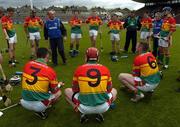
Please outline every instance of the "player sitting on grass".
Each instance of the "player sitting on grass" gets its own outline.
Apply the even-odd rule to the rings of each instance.
[[[96,41],[98,34],[98,32],[99,30],[100,34],[102,34],[100,28],[99,28],[102,24],[102,19],[101,21],[100,17],[97,16],[96,11],[94,11],[93,10],[92,15],[91,17],[90,15],[86,21],[87,24],[91,24],[89,26],[89,34],[91,42],[91,46],[94,47],[96,47]]]
[[[143,92],[153,92],[154,89],[158,86],[161,79],[160,73],[158,67],[156,60],[156,59],[152,54],[151,52],[147,52],[149,48],[148,44],[146,43],[140,43],[137,48],[137,50],[139,54],[134,60],[133,67],[133,74],[122,73],[119,75],[119,79],[123,85],[135,93],[134,99],[133,97],[131,100],[131,101],[136,102],[143,98],[144,98],[144,96]]]
[[[36,14],[35,10],[31,10],[30,16],[26,17],[24,23],[24,29],[28,40],[29,39],[31,42],[31,55],[30,59],[32,59],[36,57],[35,55],[36,55],[37,50],[39,46],[39,40],[41,39],[40,32],[40,28],[44,27],[43,26],[43,22],[40,17],[36,16]]]
[[[111,103],[116,99],[117,92],[112,86],[111,76],[109,70],[104,66],[97,63],[99,59],[99,53],[97,49],[93,47],[89,48],[88,48],[86,52],[86,56],[85,61],[86,59],[86,64],[83,65],[78,67],[75,72],[74,75],[73,79],[72,88],[67,88],[65,91],[66,98],[69,103],[77,110],[80,111],[81,115],[80,121],[81,123],[89,121],[88,120],[88,114],[96,114],[96,120],[100,122],[104,121],[104,119],[102,113],[106,112],[109,108]]]
[[[79,51],[79,42],[82,37],[82,29],[81,31],[82,20],[78,18],[80,17],[78,16],[80,13],[79,11],[75,11],[74,14],[74,15],[71,19],[69,23],[70,23],[71,27],[71,39],[70,48],[70,52],[69,52],[72,57],[78,55]],[[74,44],[76,44],[76,50],[73,50]]]
[[[7,11],[7,15],[3,16],[1,19],[2,26],[4,35],[5,35],[5,39],[7,40],[9,53],[9,65],[10,67],[14,67],[17,62],[15,58],[15,47],[17,42],[17,38],[15,29],[14,27],[12,18],[14,14],[14,9],[12,8],[8,8]]]
[[[164,17],[161,29],[159,36],[160,36],[159,43],[159,51],[160,53],[158,59],[158,63],[159,61],[161,65],[162,63],[165,70],[166,69],[169,67],[170,51],[169,51],[172,44],[172,35],[176,30],[176,21],[172,15],[171,12],[172,9],[170,7],[166,7],[164,8],[163,8],[165,19]],[[165,58],[165,64],[164,61],[164,56]]]
[[[35,61],[31,61],[27,63],[24,67],[22,79],[22,98],[20,102],[23,107],[29,110],[30,110],[34,111],[36,115],[40,117],[41,119],[45,119],[47,118],[46,109],[52,105],[57,101],[61,94],[61,92],[58,86],[58,84],[57,77],[55,72],[52,68],[47,66],[47,63],[49,58],[49,54],[47,49],[45,48],[39,48],[37,51],[37,58]],[[62,84],[61,81],[60,84]]]
[[[122,23],[120,23],[122,22],[118,20],[118,16],[115,14],[113,14],[111,19],[112,20],[108,22],[108,26],[110,29],[109,34],[110,32],[110,39],[112,43],[112,52],[109,54],[114,55],[117,53],[119,53],[120,49],[120,34],[119,36],[120,31],[123,27]]]

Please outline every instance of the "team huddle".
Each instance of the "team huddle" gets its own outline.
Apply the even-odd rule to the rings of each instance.
[[[132,38],[132,52],[137,54],[133,63],[132,74],[120,73],[118,79],[124,87],[121,88],[126,89],[134,94],[134,97],[130,101],[137,102],[146,96],[146,94],[152,94],[159,84],[162,77],[160,69],[158,66],[162,65],[166,70],[169,66],[169,49],[172,43],[172,35],[176,29],[176,22],[171,13],[171,8],[166,7],[163,9],[164,19],[161,18],[162,14],[158,11],[155,15],[155,19],[152,20],[148,15],[148,13],[144,13],[144,18],[136,17],[133,11],[124,22],[120,21],[117,14],[113,14],[110,21],[106,24],[109,30],[110,39],[112,43],[112,50],[110,53],[112,57],[121,52],[120,47],[120,31],[126,28],[126,42],[124,48],[124,52],[127,52],[129,47],[130,41]],[[65,54],[63,41],[67,39],[67,32],[65,27],[59,18],[55,17],[55,11],[52,10],[47,13],[47,18],[45,22],[36,15],[36,11],[32,10],[31,15],[25,18],[24,25],[24,30],[28,40],[30,40],[31,48],[30,61],[25,64],[22,76],[22,96],[20,103],[24,108],[32,111],[42,119],[47,119],[47,109],[52,107],[58,100],[62,94],[61,87],[64,86],[64,82],[59,82],[56,73],[53,68],[49,67],[47,64],[51,54],[54,67],[58,65],[58,57],[57,50],[61,56],[63,64],[66,64],[67,60]],[[75,111],[80,112],[80,122],[83,123],[89,121],[88,116],[95,113],[95,119],[99,122],[105,121],[102,114],[112,108],[117,97],[117,90],[113,86],[110,71],[107,67],[101,64],[98,64],[99,58],[99,51],[96,47],[97,42],[96,42],[98,34],[102,35],[101,27],[103,22],[99,16],[97,16],[96,12],[92,12],[92,15],[86,19],[85,23],[89,25],[89,35],[91,43],[91,47],[88,48],[85,53],[85,63],[77,68],[74,73],[72,83],[72,88],[65,88],[65,97],[68,103],[71,104]],[[9,59],[9,65],[13,68],[18,62],[15,56],[15,48],[17,40],[17,36],[13,24],[12,18],[14,10],[11,8],[7,8],[7,14],[1,18],[3,32],[8,43]],[[70,49],[69,53],[71,57],[76,57],[79,53],[80,40],[83,35],[81,29],[83,22],[79,17],[80,13],[76,10],[73,16],[69,22],[71,29],[71,36]],[[49,40],[49,48],[39,47],[39,40],[41,39],[40,32],[40,28],[44,29],[44,34],[45,40]],[[137,31],[140,31],[140,40],[137,44]],[[151,45],[151,37],[153,40],[153,49]]]

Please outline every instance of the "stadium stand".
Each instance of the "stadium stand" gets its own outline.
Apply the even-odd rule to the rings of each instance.
[[[155,12],[160,11],[162,11],[162,8],[166,6],[168,6],[172,8],[173,8],[173,14],[178,24],[180,24],[180,8],[179,10],[180,4],[180,0],[133,0],[137,2],[145,3],[145,7],[142,8],[137,11],[136,10],[136,14],[142,16],[143,14],[143,12],[148,12],[150,13],[153,18],[155,13]]]

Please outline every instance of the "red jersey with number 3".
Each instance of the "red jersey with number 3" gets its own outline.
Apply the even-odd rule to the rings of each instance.
[[[160,82],[160,75],[157,62],[156,63],[156,59],[151,52],[147,52],[147,53],[142,54],[138,56],[134,59],[133,68],[133,74],[135,77],[139,77],[144,81],[149,84],[156,84]]]
[[[38,61],[31,61],[26,64],[23,71],[22,86],[23,92],[22,90],[22,95],[23,99],[30,101],[40,101],[49,99],[50,95],[49,91],[56,93],[54,92],[56,92],[57,84],[58,84],[56,74],[53,69],[49,67],[44,63],[40,60],[36,60]]]
[[[110,93],[112,89],[112,85],[111,76],[109,71],[105,66],[98,64],[86,64],[77,68],[74,74],[73,81],[73,87],[72,85],[73,92],[79,92],[80,94],[78,99],[82,105],[83,104],[89,106],[94,106],[102,104],[106,102],[109,98],[108,93]]]

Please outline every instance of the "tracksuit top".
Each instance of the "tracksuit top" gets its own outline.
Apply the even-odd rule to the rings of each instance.
[[[47,28],[48,37],[51,39],[58,38],[62,36],[61,29],[60,31],[61,22],[60,24],[60,19],[56,18],[55,18],[52,20],[48,19],[45,24],[46,30]]]
[[[158,20],[155,19],[153,23],[153,34],[158,34],[161,30],[161,28],[163,21],[162,19]]]

